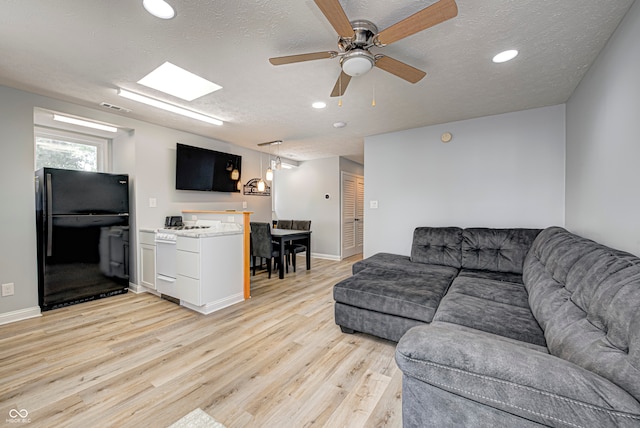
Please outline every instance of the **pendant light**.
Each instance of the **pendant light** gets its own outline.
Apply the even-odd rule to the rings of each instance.
[[[271,167],[271,145],[269,145],[269,166],[266,172],[265,176],[266,180],[271,182],[273,179],[273,171]]]
[[[231,179],[235,181],[239,180],[240,176],[239,169],[238,171],[237,164],[238,160],[236,156],[234,164],[233,169],[231,172]]]
[[[262,152],[260,152],[260,179],[257,184],[257,188],[259,192],[264,192],[265,188],[265,183],[262,178]]]
[[[281,140],[279,144],[278,142],[278,154],[275,160],[275,168],[276,170],[280,170],[282,168],[282,164],[281,159],[279,155],[280,150],[280,146],[282,143],[282,141]]]

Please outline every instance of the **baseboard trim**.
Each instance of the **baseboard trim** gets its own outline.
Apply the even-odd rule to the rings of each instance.
[[[181,301],[180,305],[200,313],[206,315],[221,309],[243,301],[244,301],[244,293],[237,293],[239,294],[232,295],[214,302],[209,303],[201,306],[197,306],[183,301]]]
[[[312,253],[312,257],[322,259],[337,261],[340,261],[341,259],[339,255],[324,254],[318,253]]]
[[[133,292],[135,294],[149,293],[155,295],[160,296],[160,293],[153,289],[149,288],[145,286],[132,283],[129,283],[129,291]]]
[[[36,307],[27,308],[2,314],[0,314],[0,325],[11,323],[31,318],[40,317],[42,314],[39,306],[34,306]]]

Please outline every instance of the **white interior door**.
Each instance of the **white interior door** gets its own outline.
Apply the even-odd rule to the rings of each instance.
[[[342,259],[363,252],[363,243],[364,211],[363,207],[364,201],[364,179],[363,177],[343,172],[342,175],[341,225],[342,231],[341,235],[342,247]]]

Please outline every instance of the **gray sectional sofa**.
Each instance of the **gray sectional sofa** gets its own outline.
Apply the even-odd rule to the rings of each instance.
[[[334,286],[335,320],[344,332],[363,332],[399,342],[396,349],[396,361],[403,374],[403,423],[405,427],[485,426],[640,427],[640,258],[609,248],[556,227],[544,229],[426,228],[415,229],[411,257],[379,253],[354,264],[352,276]]]

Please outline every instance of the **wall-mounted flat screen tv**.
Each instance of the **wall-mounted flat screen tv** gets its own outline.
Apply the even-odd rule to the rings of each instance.
[[[232,171],[236,168],[241,175],[241,156],[186,145],[177,143],[176,158],[176,189],[181,190],[213,191],[224,192],[239,192],[237,184],[239,180],[232,180]]]

